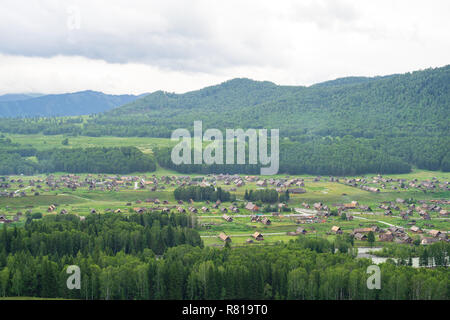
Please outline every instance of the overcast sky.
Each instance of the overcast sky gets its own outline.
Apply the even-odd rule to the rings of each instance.
[[[222,82],[237,77],[244,77],[289,85],[307,85],[340,77],[356,75],[369,76],[400,73],[450,64],[450,0],[411,1],[380,0],[280,1],[207,0],[201,1],[179,0],[175,1],[93,0],[68,1],[48,0],[2,0],[0,6],[0,93],[36,92],[47,93],[71,92],[89,89],[112,93],[141,93],[159,90],[183,92]]]

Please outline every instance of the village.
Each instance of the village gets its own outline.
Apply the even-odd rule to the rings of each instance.
[[[128,175],[86,174],[82,175],[68,174],[53,174],[40,176],[0,177],[0,224],[21,225],[28,219],[38,218],[50,214],[74,214],[83,220],[90,214],[122,214],[152,212],[170,213],[177,212],[192,215],[196,220],[205,245],[222,246],[226,243],[237,245],[272,243],[289,240],[297,236],[322,236],[331,240],[339,234],[350,234],[358,246],[367,246],[370,232],[374,234],[376,243],[420,244],[425,245],[440,241],[448,241],[449,220],[448,211],[450,207],[449,194],[449,182],[435,177],[426,180],[385,177],[381,176],[348,178],[342,177],[303,177],[287,176],[265,177],[245,175],[230,175],[224,174],[200,176],[192,175]],[[230,202],[210,201],[176,200],[173,195],[173,189],[184,186],[219,187],[235,195],[235,200]],[[279,195],[289,193],[289,201],[266,203],[244,200],[245,191],[275,189]]]

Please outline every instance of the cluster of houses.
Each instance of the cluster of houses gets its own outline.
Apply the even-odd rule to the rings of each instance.
[[[440,231],[438,230],[433,229],[433,230],[428,231],[428,236],[424,235],[421,235],[421,244],[425,245],[427,244],[431,244],[438,241],[449,241],[448,236],[448,234]],[[421,231],[417,231],[420,233],[421,233]]]
[[[374,235],[378,234],[379,241],[401,243],[406,244],[411,243],[414,241],[404,228],[401,228],[394,226],[389,227],[385,229],[380,228],[377,226],[370,226],[372,227],[358,228],[353,229],[350,233],[356,240],[364,241],[368,239],[368,233],[373,231]],[[427,236],[421,235],[421,244],[425,245],[439,241],[449,241],[447,234],[438,230],[429,230]],[[342,234],[343,232],[342,228],[338,226],[333,226],[331,229],[331,233],[336,234]],[[418,227],[414,226],[410,228],[410,232],[417,234],[425,233]]]
[[[332,213],[329,207],[321,202],[314,203],[312,206],[304,201],[301,206],[305,209],[299,208],[294,208],[294,211],[298,214],[300,214],[297,219],[299,223],[315,223],[321,221],[321,219],[328,217]],[[304,212],[304,210],[307,211],[308,212]]]
[[[247,176],[241,177],[237,175],[216,175],[211,177],[217,181],[222,181],[226,185],[233,185],[236,187],[241,187],[246,185],[246,183],[254,183],[258,188],[273,187],[279,192],[284,192],[288,189],[290,193],[304,193],[307,191],[300,187],[304,187],[304,179],[300,178],[295,178],[289,179],[289,177],[283,178],[276,178],[262,179],[257,176]],[[231,189],[232,192],[236,189]]]
[[[35,195],[39,195],[41,191],[54,191],[63,188],[68,188],[74,191],[80,188],[87,188],[90,190],[111,191],[130,190],[128,189],[139,190],[143,189],[152,191],[163,190],[169,186],[193,186],[197,185],[202,187],[215,186],[220,180],[225,185],[234,185],[229,191],[236,191],[236,188],[242,187],[249,183],[253,182],[260,187],[275,186],[279,192],[283,192],[289,187],[291,193],[302,193],[306,190],[297,187],[305,186],[303,179],[261,179],[256,176],[244,176],[223,174],[202,176],[166,176],[156,177],[156,175],[148,176],[121,176],[101,174],[90,174],[83,176],[72,174],[60,175],[62,176],[49,175],[44,179],[32,179],[27,182],[28,185],[21,179],[5,181],[0,182],[0,197],[21,197],[26,196],[28,192]],[[16,192],[10,189],[14,186],[21,188],[29,187],[26,190]]]
[[[250,219],[251,222],[258,222],[263,224],[264,225],[271,225],[271,221],[268,217],[264,217],[253,215],[252,215]]]
[[[438,216],[443,217],[448,217],[448,210],[443,207],[443,205],[448,205],[447,200],[431,200],[429,204],[422,200],[415,201],[418,204],[408,204],[405,199],[398,198],[394,201],[385,201],[380,203],[377,208],[382,210],[383,214],[387,216],[392,216],[395,214],[405,220],[409,220],[409,218],[413,216],[415,212],[418,214],[421,219],[427,220],[431,220],[430,213],[438,213]],[[356,200],[349,203],[333,204],[333,206],[337,208],[339,215],[348,210],[360,210],[357,212],[352,213],[372,212],[372,208],[366,205],[360,205]],[[307,209],[312,209],[316,210],[318,214],[325,215],[329,215],[330,211],[329,208],[321,203],[316,203],[311,207],[308,203],[303,203],[302,206]],[[354,219],[352,215],[347,214],[347,219],[351,220]],[[416,221],[412,220],[413,224]]]
[[[204,185],[215,185],[214,181],[210,183],[204,181],[203,177],[199,178],[186,176],[163,176],[158,178],[154,175],[150,176],[120,176],[101,174],[89,174],[83,177],[75,174],[60,175],[62,176],[49,175],[44,179],[31,179],[25,182],[21,179],[12,179],[0,182],[0,197],[22,197],[27,195],[27,192],[36,196],[40,194],[40,191],[53,191],[64,188],[68,188],[74,191],[80,188],[87,188],[90,190],[113,191],[132,189],[147,189],[151,191],[164,190],[168,185],[175,186],[194,185],[200,183],[204,183]],[[27,188],[18,192],[10,190],[12,187]],[[214,180],[214,178],[209,179]]]
[[[402,189],[406,190],[411,189],[416,189],[424,191],[430,191],[437,190],[446,191],[450,190],[450,186],[448,181],[440,181],[435,177],[430,180],[418,181],[418,179],[413,179],[409,181],[406,179],[397,179],[382,177],[381,175],[377,175],[377,176],[369,178],[364,177],[360,178],[355,178],[343,179],[343,183],[350,186],[354,187],[358,187],[364,190],[372,192],[380,192],[381,189],[385,189],[389,188],[393,190],[398,190]]]
[[[430,213],[434,212],[439,214],[439,216],[444,217],[448,217],[448,210],[445,209],[436,202],[429,204],[422,200],[418,200],[416,204],[407,204],[404,199],[397,198],[395,202],[384,202],[379,205],[379,208],[384,210],[384,215],[393,215],[393,211],[399,211],[398,215],[404,219],[404,220],[408,220],[410,216],[413,216],[414,212],[417,212],[420,217],[425,220],[431,220]],[[398,205],[400,204],[406,207],[403,211]]]

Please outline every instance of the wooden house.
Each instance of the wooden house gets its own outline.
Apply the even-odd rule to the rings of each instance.
[[[367,240],[367,235],[362,233],[355,233],[354,236],[355,239],[360,241]]]
[[[332,232],[336,234],[342,234],[342,230],[341,228],[337,226],[333,226],[331,229]]]
[[[254,211],[258,211],[259,209],[259,207],[251,202],[248,202],[245,207],[247,210]]]
[[[225,233],[221,232],[219,235],[220,240],[221,240],[225,242],[231,242],[231,240],[230,236],[226,235]]]
[[[232,217],[227,215],[228,214],[225,214],[222,216],[224,220],[228,222],[232,222],[233,220],[233,218]]]
[[[254,232],[256,233],[252,234],[252,236],[255,240],[260,241],[264,240],[263,237],[263,235],[259,232]]]

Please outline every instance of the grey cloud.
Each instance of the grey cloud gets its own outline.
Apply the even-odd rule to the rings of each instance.
[[[266,56],[261,48],[255,48],[243,41],[238,46],[230,41],[239,39],[239,35],[234,39],[218,38],[210,28],[214,26],[214,21],[203,12],[194,7],[177,1],[169,11],[154,2],[144,6],[142,2],[136,3],[137,10],[124,10],[121,16],[116,16],[120,9],[116,1],[110,6],[106,0],[104,6],[90,7],[85,2],[72,6],[79,10],[80,29],[67,27],[69,19],[74,19],[72,7],[56,2],[43,2],[39,5],[32,1],[30,7],[22,8],[16,2],[8,1],[4,4],[5,10],[0,11],[0,29],[11,30],[0,34],[0,53],[16,55],[48,57],[59,55],[79,55],[95,59],[101,59],[111,63],[125,63],[132,62],[152,64],[163,68],[184,69],[191,71],[209,71],[235,65],[255,66],[267,63]],[[121,5],[133,5],[123,1]]]

